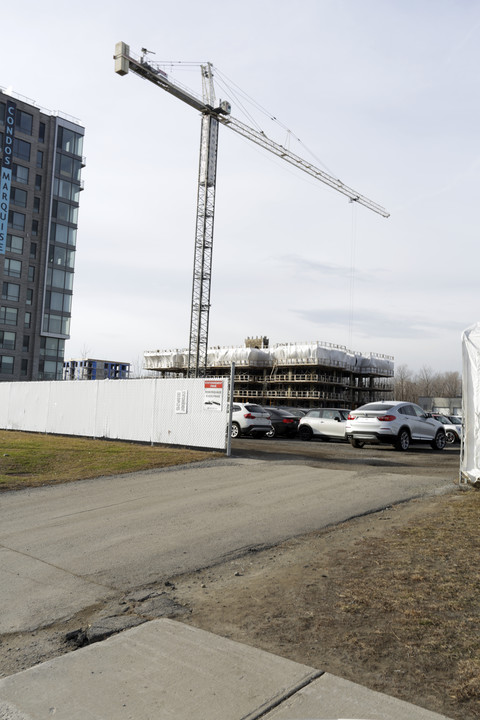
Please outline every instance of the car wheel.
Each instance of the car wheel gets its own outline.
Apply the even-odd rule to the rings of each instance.
[[[313,432],[310,426],[306,425],[301,425],[299,431],[300,437],[302,441],[307,441],[311,440],[313,436]]]
[[[266,434],[266,437],[271,438],[275,437],[276,433],[275,429],[272,425],[271,431],[270,429]]]
[[[410,445],[410,437],[409,433],[407,429],[402,429],[399,434],[394,445],[395,449],[402,451],[407,451]]]
[[[432,449],[439,451],[444,449],[446,444],[447,440],[445,432],[444,432],[440,430],[437,433],[434,440],[432,441],[431,445]]]
[[[457,441],[457,437],[453,431],[449,430],[447,431],[446,432],[446,440],[447,444],[453,444]]]
[[[359,449],[363,448],[365,444],[363,441],[358,440],[354,438],[351,438],[350,442],[351,442],[352,447]]]
[[[239,423],[233,422],[231,428],[231,438],[236,438],[240,436],[241,434]]]

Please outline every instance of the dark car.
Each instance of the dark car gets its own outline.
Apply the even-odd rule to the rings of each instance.
[[[275,437],[279,436],[294,437],[297,433],[299,421],[300,418],[285,410],[269,407],[263,408],[270,414],[270,421],[272,425],[272,429],[267,433],[267,437]]]
[[[281,410],[289,413],[299,418],[299,419],[307,414],[308,410],[306,409],[296,407],[280,406],[274,406],[273,409],[277,410]],[[273,408],[268,408],[271,409]]]

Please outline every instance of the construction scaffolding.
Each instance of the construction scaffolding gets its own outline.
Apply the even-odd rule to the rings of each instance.
[[[393,398],[394,360],[391,356],[373,353],[365,354],[349,350],[344,346],[318,341],[310,342],[277,344],[269,347],[268,338],[263,337],[259,346],[252,346],[249,338],[242,347],[223,347],[209,348],[207,356],[207,375],[220,377],[229,375],[231,364],[235,362],[234,400],[238,402],[254,401],[263,405],[310,408],[315,407],[335,407],[352,409],[369,402]],[[157,372],[164,377],[182,377],[188,372],[188,350],[155,350],[144,352],[144,368]]]

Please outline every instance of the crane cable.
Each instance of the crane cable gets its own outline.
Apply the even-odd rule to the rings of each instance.
[[[234,97],[237,104],[243,111],[251,123],[259,132],[263,131],[260,125],[246,108],[240,97],[251,104],[271,121],[275,123],[287,133],[286,147],[288,148],[290,138],[295,139],[304,150],[327,172],[333,177],[337,175],[327,167],[315,153],[302,142],[302,140],[274,115],[267,110],[244,91],[235,83],[231,80],[215,66],[213,66],[215,77],[220,77],[219,84],[229,96]]]
[[[351,224],[350,257],[349,282],[349,297],[348,320],[348,341],[347,346],[350,350],[352,347],[352,340],[354,320],[355,290],[355,261],[356,251],[357,229],[357,203],[351,202],[352,207]]]

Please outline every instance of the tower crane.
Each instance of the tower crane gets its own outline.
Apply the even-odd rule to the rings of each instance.
[[[155,63],[146,60],[146,56],[153,52],[143,48],[141,58],[135,58],[131,55],[129,46],[122,41],[115,45],[115,72],[122,76],[131,71],[186,103],[201,113],[201,129],[194,258],[188,362],[188,376],[199,377],[206,375],[213,243],[218,135],[219,123],[225,126],[346,196],[352,201],[360,204],[386,218],[390,215],[384,208],[269,138],[262,132],[249,127],[231,115],[231,105],[227,100],[216,103],[213,82],[212,63],[201,65],[203,94],[202,98],[172,79]]]

